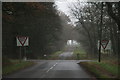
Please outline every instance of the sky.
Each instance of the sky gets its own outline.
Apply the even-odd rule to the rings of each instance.
[[[69,8],[68,10],[67,2],[65,1],[55,1],[55,3],[57,6],[58,10],[59,10],[63,12],[68,14]]]
[[[71,23],[69,23],[75,26],[75,23],[76,21],[79,21],[71,15],[71,11],[70,11],[70,8],[73,8],[73,5],[72,4],[75,4],[77,2],[77,0],[55,0],[55,3],[57,5],[57,10],[64,12],[66,15],[69,16],[70,20],[71,20]],[[83,0],[80,0],[81,2],[83,2],[80,6],[83,7],[84,3]],[[69,8],[69,7],[71,7]],[[85,0],[84,1],[85,1]]]
[[[55,0],[55,5],[57,5],[57,10],[64,12],[66,15],[69,16],[69,19],[72,20],[68,24],[71,24],[73,28],[76,27],[76,22],[78,22],[78,19],[75,18],[75,16],[73,16],[73,14],[71,13],[72,12],[71,9],[75,9],[74,4],[78,6],[78,8],[81,8],[82,9],[86,5],[86,0]],[[79,5],[79,2],[81,2],[80,5]],[[77,3],[77,4],[76,3]],[[79,6],[78,5],[79,5]]]
[[[70,17],[71,23],[69,24],[73,24],[75,27],[75,22],[79,20],[75,19],[72,15],[71,17],[70,11],[68,7],[70,5],[71,8],[73,6],[70,4],[74,3],[73,4],[78,1],[83,2],[82,5],[83,3],[82,7],[84,7],[84,2],[97,2],[95,1],[99,2],[103,1],[101,2],[112,2],[110,1],[114,2],[112,1],[117,2],[119,1],[117,0],[55,0],[55,4],[57,5],[57,9],[60,11],[64,12],[66,15]]]
[[[57,6],[57,10],[64,12],[67,16],[70,16],[71,22],[71,24],[76,25],[73,23],[77,20],[73,18],[71,17],[73,16],[71,16],[69,8],[68,7],[70,3],[71,5],[72,1],[71,0],[67,1],[68,0],[61,0],[63,1],[59,0],[56,0],[55,3]]]
[[[0,0],[0,1],[5,2],[54,2],[54,0]],[[118,2],[120,0],[85,0],[91,2],[96,1],[94,2],[99,1],[100,1],[107,2],[105,1],[110,2]],[[77,0],[68,0],[71,2],[75,1]],[[61,1],[67,1],[65,0],[58,0]],[[84,0],[79,0],[82,1],[86,1]]]

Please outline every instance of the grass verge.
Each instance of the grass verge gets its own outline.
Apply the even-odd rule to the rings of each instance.
[[[118,65],[116,64],[113,65],[113,64],[105,62],[99,62],[101,63],[97,62],[80,62],[80,65],[84,67],[82,68],[84,68],[89,72],[95,76],[98,80],[101,79],[99,80],[104,80],[110,78],[114,80],[117,80],[118,76]],[[120,67],[120,66],[119,65],[119,67]]]
[[[81,48],[76,48],[73,52],[74,59],[78,59],[82,60],[83,59],[87,59],[87,55],[85,51]]]
[[[25,68],[33,65],[34,64],[36,63],[29,61],[23,61],[19,62],[19,60],[11,60],[11,64],[8,65],[3,67],[2,70],[2,74],[5,75],[9,74],[14,72]]]

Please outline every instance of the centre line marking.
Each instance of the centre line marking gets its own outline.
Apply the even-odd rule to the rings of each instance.
[[[59,63],[54,64],[51,68],[50,68],[46,71],[47,73],[57,65]]]

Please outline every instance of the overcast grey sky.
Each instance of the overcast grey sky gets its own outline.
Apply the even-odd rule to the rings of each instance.
[[[55,0],[55,4],[57,5],[57,9],[60,11],[64,12],[68,17],[69,15],[70,21],[71,19],[71,24],[73,24],[75,26],[74,22],[78,21],[78,20],[74,18],[71,14],[71,10],[69,9],[74,7],[73,6],[72,4],[74,4],[78,1],[76,0]],[[80,6],[83,7],[84,5],[84,3],[82,0],[79,1],[83,2],[83,4]],[[70,7],[70,8],[69,8],[69,7]]]
[[[63,1],[59,0],[56,0],[55,3],[57,5],[57,9],[60,11],[64,12],[67,16],[69,16],[71,20],[71,24],[75,25],[74,24],[74,22],[77,20],[73,18],[72,17],[70,13],[70,9],[68,8],[69,4],[73,3],[73,1],[69,0],[70,1],[66,0],[61,0]]]
[[[57,9],[60,11],[64,12],[65,14],[69,16],[72,22],[71,22],[73,25],[75,21],[76,23],[77,19],[73,18],[70,12],[70,8],[69,10],[68,6],[72,8],[72,5],[70,4],[73,4],[78,1],[82,2],[81,7],[84,7],[85,4],[83,3],[88,2],[97,2],[95,1],[99,2],[103,1],[101,2],[112,2],[110,1],[114,2],[118,2],[120,0],[55,0],[55,4],[57,5]]]
[[[69,14],[69,11],[68,6],[66,1],[55,1],[56,6],[57,4],[58,10],[59,10],[67,14]]]
[[[53,2],[55,0],[0,0],[0,1],[5,2]],[[116,2],[120,1],[120,0],[80,0],[82,3],[82,1],[95,2],[101,2],[99,1],[106,2]],[[72,2],[74,1],[78,1],[76,0],[68,0]],[[66,1],[64,0],[58,0],[61,1]]]

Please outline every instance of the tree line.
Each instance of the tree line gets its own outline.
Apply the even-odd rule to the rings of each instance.
[[[28,36],[29,38],[29,46],[23,47],[22,48],[22,57],[23,57],[25,52],[24,49],[26,49],[26,53],[29,58],[39,58],[37,57],[42,56],[45,54],[49,54],[56,51],[60,50],[62,46],[62,42],[60,45],[60,39],[59,37],[61,33],[61,29],[62,29],[60,21],[61,21],[57,12],[55,8],[54,3],[50,2],[47,3],[43,2],[37,2],[39,3],[33,2],[3,2],[2,7],[2,50],[3,56],[6,56],[10,58],[18,58],[19,56],[19,51],[20,51],[18,46],[16,46],[16,36]]]
[[[120,2],[80,2],[80,0],[76,1],[78,2],[70,3],[68,3],[68,6],[71,13],[69,16],[72,17],[70,16],[75,17],[73,18],[78,20],[75,22],[76,26],[76,30],[80,33],[78,41],[80,42],[88,54],[94,57],[98,56],[98,55],[101,50],[99,46],[98,48],[98,41],[100,41],[100,45],[102,40],[109,40],[111,41],[112,49],[112,55],[118,55],[120,51],[119,52],[120,46],[120,28],[119,22],[120,12]]]

